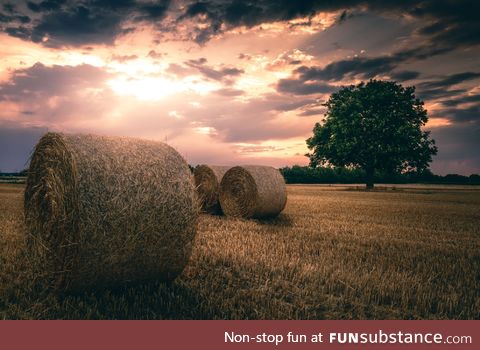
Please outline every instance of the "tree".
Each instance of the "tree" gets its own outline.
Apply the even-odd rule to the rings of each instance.
[[[342,88],[339,92],[333,93],[324,105],[327,109],[322,124],[316,123],[313,130],[313,136],[306,140],[311,153],[307,154],[310,159],[310,165],[314,167],[325,165],[360,168],[366,172],[366,189],[372,189],[374,185],[374,173],[379,170],[392,173],[420,172],[426,169],[437,151],[434,140],[430,138],[429,132],[421,129],[428,120],[427,112],[423,107],[423,102],[414,96],[415,87],[403,87],[395,82],[388,81],[370,80],[369,82]]]

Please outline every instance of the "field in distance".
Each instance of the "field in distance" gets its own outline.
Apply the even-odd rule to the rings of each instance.
[[[154,282],[112,290],[105,290],[60,298],[32,289],[27,259],[23,254],[24,239],[23,212],[23,185],[0,184],[0,318],[67,319],[303,319],[408,319],[413,318],[480,319],[480,187],[420,185],[379,185],[379,191],[368,192],[356,190],[355,186],[303,185],[288,185],[288,206],[278,218],[267,220],[243,220],[202,214],[192,258],[184,273],[170,285]]]

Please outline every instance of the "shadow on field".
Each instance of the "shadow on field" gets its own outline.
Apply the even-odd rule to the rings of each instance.
[[[319,270],[310,263],[289,260],[287,255],[277,261],[263,260],[261,256],[249,249],[241,250],[212,249],[204,245],[201,250],[197,250],[183,274],[170,284],[153,281],[122,287],[82,293],[77,295],[55,296],[45,292],[38,293],[32,290],[27,272],[22,281],[15,283],[9,278],[1,281],[10,283],[0,295],[0,318],[13,319],[308,319],[341,318],[420,318],[429,316],[435,306],[428,298],[416,306],[418,296],[415,290],[423,287],[418,285],[406,294],[398,293],[396,281],[384,281],[385,285],[375,283],[388,271],[388,266],[380,267],[379,276],[359,272],[361,280],[345,272],[341,265],[325,264],[323,270]],[[463,306],[452,304],[449,310],[443,310],[443,316],[455,317]],[[350,264],[352,258],[347,256],[343,263]],[[370,257],[372,252],[364,252]]]
[[[300,293],[285,293],[285,291],[297,287],[282,280],[269,280],[268,276],[276,273],[261,264],[253,266],[240,264],[217,257],[208,259],[209,263],[203,263],[201,268],[196,261],[187,272],[172,283],[147,282],[129,286],[71,295],[57,296],[46,293],[13,295],[1,306],[7,308],[6,318],[63,319],[236,319],[295,318],[297,311],[293,305],[299,302]],[[318,309],[309,316],[322,317]]]
[[[344,188],[343,190],[345,191],[349,191],[368,192],[366,193],[375,192],[404,192],[406,188],[401,188],[394,186],[376,186],[372,189],[367,189],[364,184],[361,186],[349,186]]]
[[[257,219],[253,220],[257,223],[262,225],[275,226],[284,227],[282,228],[294,226],[293,225],[294,221],[292,217],[284,213],[282,213],[276,217],[271,218]]]

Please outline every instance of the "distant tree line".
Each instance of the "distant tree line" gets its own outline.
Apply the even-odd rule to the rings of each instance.
[[[358,168],[332,167],[315,167],[293,165],[295,166],[279,168],[287,183],[292,184],[308,184],[353,183],[365,183],[366,177],[366,172],[362,169]],[[387,173],[376,171],[374,177],[374,183],[391,183],[395,184],[412,183],[452,184],[471,184],[480,185],[480,175],[476,174],[466,176],[455,174],[450,174],[443,176],[433,174],[428,168],[420,173],[413,172],[409,173]]]
[[[315,167],[295,165],[291,167],[284,167],[279,169],[288,184],[331,184],[364,183],[366,178],[366,174],[364,170],[359,168],[331,167]],[[473,174],[469,176],[465,176],[457,174],[450,174],[443,176],[433,174],[428,168],[420,173],[401,173],[391,174],[379,172],[375,172],[375,183],[390,183],[394,184],[417,183],[448,184],[453,184],[480,185],[480,174]],[[0,173],[0,177],[8,177],[27,176],[27,169],[18,172]],[[193,171],[194,167],[189,165],[190,169]]]
[[[28,169],[25,169],[19,172],[1,172],[0,170],[0,176],[8,177],[17,176],[27,176]]]

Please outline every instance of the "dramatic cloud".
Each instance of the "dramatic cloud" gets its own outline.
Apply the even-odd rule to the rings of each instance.
[[[336,61],[329,64],[322,68],[318,67],[301,66],[294,71],[299,76],[297,82],[316,81],[339,81],[348,78],[358,77],[362,79],[370,79],[382,74],[390,73],[398,66],[402,63],[415,60],[428,58],[432,56],[446,52],[446,49],[428,48],[420,48],[411,50],[397,52],[390,55],[375,57],[354,57],[349,59]]]
[[[454,74],[435,81],[424,82],[418,85],[421,89],[433,89],[444,88],[461,83],[465,81],[472,80],[480,77],[480,72],[464,72],[462,73]]]
[[[191,2],[186,8],[179,20],[187,18],[195,18],[203,22],[196,28],[194,40],[201,43],[208,41],[211,37],[220,33],[226,29],[242,26],[248,27],[278,21],[287,21],[301,17],[311,17],[320,12],[328,12],[343,11],[338,19],[340,23],[348,20],[352,11],[362,11],[366,9],[381,13],[398,13],[422,19],[426,23],[418,32],[429,37],[431,43],[441,43],[446,46],[456,45],[465,45],[478,43],[480,36],[480,27],[476,15],[480,9],[480,5],[474,0],[463,0],[454,2],[429,0],[425,1],[367,1],[357,0],[323,1],[290,1],[286,0],[278,1],[273,0],[247,1],[204,0]]]
[[[44,130],[136,136],[166,141],[181,151],[190,162],[239,163],[262,163],[276,165],[307,164],[305,139],[310,136],[314,123],[321,120],[325,111],[323,104],[330,94],[344,86],[372,78],[397,80],[403,84],[416,86],[416,95],[424,101],[430,117],[428,125],[439,147],[439,155],[434,159],[433,170],[440,172],[480,172],[478,158],[471,151],[478,143],[480,92],[478,2],[473,0],[445,1],[428,0],[384,1],[347,0],[332,1],[248,0],[48,0],[0,1],[0,111],[0,137],[12,144],[13,138],[4,138],[6,134],[19,135],[22,162],[14,162],[12,157],[0,154],[0,170],[22,169],[28,155],[27,150]]]
[[[37,42],[49,47],[77,46],[91,44],[112,44],[118,36],[133,30],[132,24],[136,22],[142,22],[154,23],[162,19],[166,14],[170,4],[170,0],[158,1],[154,3],[137,2],[133,0],[95,0],[81,1],[48,0],[40,2],[26,1],[26,7],[30,13],[30,17],[24,14],[6,16],[9,22],[19,22],[2,28],[10,35]],[[0,21],[5,16],[0,14]]]
[[[61,66],[57,65],[50,67],[38,63],[31,67],[14,71],[9,81],[0,85],[0,101],[8,100],[18,102],[30,100],[43,100],[50,97],[63,95],[68,91],[75,91],[84,88],[98,88],[109,75],[101,69],[89,65],[71,66]]]
[[[327,9],[328,6],[322,6],[322,3],[318,1],[290,1],[286,0],[278,1],[269,0],[251,1],[220,1],[198,1],[192,2],[187,6],[185,11],[179,18],[180,21],[190,17],[202,22],[195,29],[193,39],[199,43],[204,43],[227,28],[232,28],[241,26],[252,27],[264,23],[269,23],[277,21],[286,21],[301,17],[307,17],[312,16],[322,9]]]
[[[55,66],[49,67],[39,63],[29,68],[16,70],[12,75],[10,80],[0,85],[0,106],[3,110],[5,115],[13,114],[16,109],[22,114],[16,117],[12,115],[9,119],[15,119],[24,124],[26,120],[36,125],[60,125],[70,122],[77,122],[78,117],[84,122],[88,120],[97,120],[112,107],[108,106],[112,94],[105,84],[105,79],[110,75],[98,68],[89,65],[71,66]]]
[[[472,81],[474,82],[480,80],[480,72],[463,72],[443,77],[439,79],[421,82],[416,85],[419,96],[423,98],[431,100],[448,97],[458,97],[451,100],[452,105],[456,105],[454,101],[459,101],[469,97],[461,95],[468,91],[467,89],[451,88],[463,83]],[[450,102],[446,102],[447,106]],[[456,104],[462,103],[460,102]]]
[[[448,109],[442,111],[440,115],[445,117],[452,121],[460,123],[469,122],[476,122],[476,127],[480,129],[480,104],[476,104],[469,107],[462,108]]]
[[[464,95],[460,97],[453,99],[445,100],[440,102],[445,106],[452,107],[456,107],[456,106],[469,103],[480,102],[480,95],[476,94],[477,95]]]
[[[199,43],[204,43],[227,30],[238,27],[250,27],[275,22],[290,21],[300,18],[308,18],[305,22],[290,24],[306,26],[311,25],[311,18],[320,12],[339,12],[338,23],[347,22],[356,13],[363,13],[367,10],[379,13],[408,15],[422,20],[425,24],[416,31],[429,38],[430,42],[447,46],[469,45],[478,43],[480,31],[476,15],[479,11],[479,3],[473,0],[464,0],[454,2],[429,0],[425,1],[381,1],[344,0],[332,2],[304,0],[298,1],[280,0],[261,0],[257,1],[219,0],[185,1],[172,4],[169,0],[147,2],[131,0],[89,0],[77,1],[55,0],[21,2],[23,6],[13,6],[10,2],[3,5],[7,14],[0,14],[0,21],[17,23],[3,29],[10,34],[39,42],[46,38],[50,39],[45,43],[50,46],[63,46],[102,43],[111,44],[115,38],[130,29],[129,23],[142,21],[157,25],[168,16],[170,24],[160,29],[174,31],[173,23],[180,23],[191,20],[192,26],[190,33],[191,39]],[[27,26],[20,26],[30,21],[30,17],[34,20]]]

